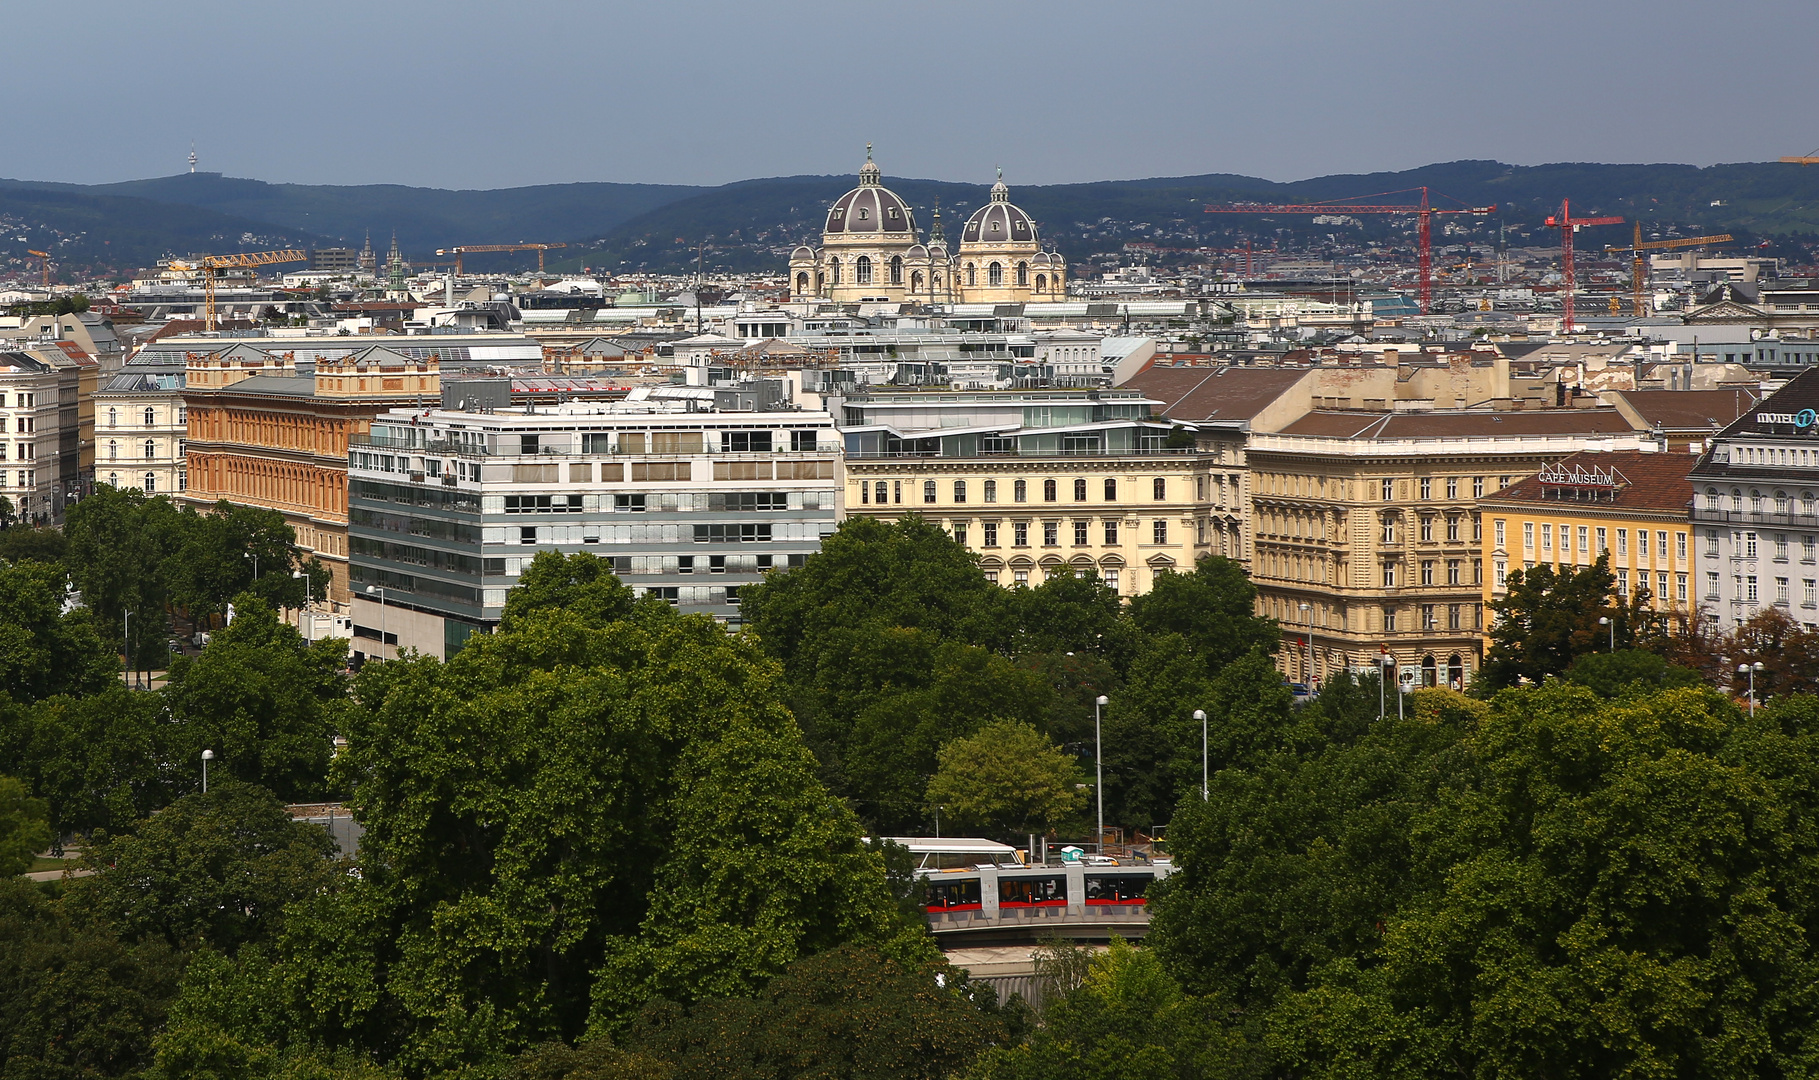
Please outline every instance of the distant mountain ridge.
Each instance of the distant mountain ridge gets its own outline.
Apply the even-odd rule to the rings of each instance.
[[[817,238],[827,204],[855,183],[853,176],[798,176],[747,180],[719,186],[579,183],[478,191],[383,185],[297,185],[197,173],[91,186],[0,179],[0,265],[22,265],[27,247],[49,251],[66,268],[122,271],[150,265],[165,254],[288,246],[357,246],[370,229],[375,249],[384,252],[395,228],[406,257],[422,263],[439,246],[534,241],[570,244],[551,256],[551,267],[659,272],[689,269],[780,269],[792,245]],[[1206,202],[1317,202],[1386,193],[1376,201],[1414,201],[1407,189],[1427,185],[1436,204],[1499,205],[1494,218],[1449,218],[1451,242],[1488,243],[1504,225],[1513,244],[1553,242],[1540,220],[1570,197],[1576,214],[1619,214],[1664,234],[1720,230],[1796,244],[1819,234],[1819,171],[1769,162],[1713,166],[1560,164],[1513,166],[1493,161],[1456,161],[1396,172],[1333,175],[1283,183],[1229,173],[1012,187],[1012,198],[1037,218],[1045,240],[1076,260],[1142,243],[1159,249],[1234,246],[1246,240],[1296,243],[1346,231],[1390,246],[1406,242],[1411,219],[1363,217],[1357,226],[1314,225],[1310,217],[1265,218],[1201,214]],[[884,181],[911,203],[925,232],[938,198],[950,243],[967,214],[987,199],[987,185],[887,176]],[[504,255],[469,259],[472,270],[534,266],[534,256]],[[1612,228],[1585,236],[1586,246],[1622,242],[1624,230]]]

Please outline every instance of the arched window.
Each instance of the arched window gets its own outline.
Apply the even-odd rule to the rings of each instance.
[[[800,295],[806,295],[809,288],[809,278],[807,272],[798,273],[797,282],[797,293]]]
[[[988,266],[988,284],[994,286],[1000,286],[1004,283],[1003,276],[1003,265],[993,260]]]
[[[824,289],[826,284],[826,275],[822,273],[817,273],[815,278],[816,290],[818,293]]]
[[[1716,510],[1721,508],[1721,498],[1718,491],[1715,487],[1708,487],[1706,494],[1707,500],[1706,505],[1710,509]]]
[[[1762,497],[1759,489],[1752,489],[1750,493],[1750,508],[1752,512],[1760,513],[1762,510]]]
[[[118,409],[111,406],[108,410],[108,427],[118,427]]]
[[[153,426],[155,423],[155,412],[154,408],[148,406],[143,411],[144,426]]]
[[[1774,493],[1775,509],[1777,513],[1785,513],[1789,512],[1789,506],[1788,497],[1785,491],[1778,490]]]
[[[1104,500],[1110,502],[1115,502],[1117,499],[1117,480],[1108,478],[1104,482]]]
[[[156,492],[156,473],[148,472],[143,475],[143,490],[148,494]]]
[[[1035,279],[1035,291],[1039,293],[1046,292],[1046,275],[1038,274]]]
[[[1075,501],[1085,501],[1087,498],[1087,481],[1083,478],[1076,478],[1073,483],[1073,497]]]
[[[937,491],[936,482],[932,480],[928,480],[923,482],[923,503],[935,503],[937,500]]]
[[[856,284],[867,285],[872,283],[872,262],[868,256],[860,256],[855,260],[854,269],[854,279]]]
[[[976,269],[974,264],[968,263],[966,267],[967,286],[972,286],[976,285]]]
[[[143,445],[144,457],[148,460],[152,460],[156,458],[156,444],[154,440],[146,439]]]
[[[931,278],[931,289],[938,290],[942,287],[942,279],[940,274],[933,274]]]
[[[923,275],[919,270],[911,273],[911,291],[919,293],[923,288]]]
[[[953,501],[956,503],[965,503],[967,500],[967,484],[965,480],[956,480],[953,484]]]
[[[1166,499],[1166,479],[1158,477],[1153,479],[1152,484],[1152,495],[1154,500],[1162,501]]]
[[[1029,284],[1029,268],[1027,262],[1019,262],[1016,267],[1016,284],[1021,287],[1027,287]]]
[[[119,449],[117,441],[110,440],[108,447],[108,456],[109,460],[118,460],[118,453]]]
[[[903,282],[903,259],[899,256],[893,256],[890,262],[890,284],[895,285],[901,285]]]
[[[110,473],[108,477],[108,482],[109,486],[118,489],[119,487],[119,477],[117,473]]]
[[[838,257],[830,258],[829,265],[829,270],[831,283],[835,285],[841,284],[841,264]]]
[[[1014,489],[1013,491],[1014,501],[1020,503],[1027,501],[1027,484],[1025,480],[1019,479],[1014,482]]]
[[[993,480],[985,480],[983,486],[984,502],[993,503],[997,502],[997,481]]]
[[[1048,479],[1043,482],[1043,493],[1044,501],[1051,502],[1056,501],[1058,497],[1058,487],[1057,482],[1053,479]]]

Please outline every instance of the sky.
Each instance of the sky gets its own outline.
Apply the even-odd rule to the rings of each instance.
[[[1476,158],[1526,165],[1561,161],[1719,163],[1770,159],[1819,149],[1817,0],[1334,0],[1087,3],[651,0],[641,3],[568,0],[315,0],[305,5],[196,0],[177,6],[113,0],[9,5],[9,72],[0,177],[97,183],[181,173],[194,138],[202,170],[280,182],[483,188],[596,180],[710,185],[763,176],[854,173],[869,140],[886,175],[987,182],[1000,165],[1012,185],[1228,172],[1286,180]]]

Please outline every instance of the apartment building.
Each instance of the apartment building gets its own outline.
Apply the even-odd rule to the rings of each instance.
[[[187,410],[182,397],[182,373],[138,371],[124,371],[115,375],[94,396],[96,457],[95,480],[115,488],[137,487],[149,494],[178,494],[187,491],[186,443],[188,435]]]
[[[1037,584],[1063,567],[1097,578],[1127,597],[1147,591],[1158,573],[1189,570],[1200,555],[1218,551],[1218,535],[1238,535],[1239,494],[1215,482],[1215,469],[1193,446],[1170,446],[1170,425],[1151,419],[1153,401],[1134,391],[929,391],[873,389],[841,402],[845,458],[845,509],[848,514],[893,518],[916,512],[937,522],[978,556],[986,577],[1002,585]]]
[[[186,409],[187,443],[184,447],[187,489],[180,497],[203,508],[221,500],[282,511],[306,554],[319,558],[331,575],[327,601],[344,606],[349,601],[347,468],[349,439],[365,433],[375,415],[413,403],[431,407],[440,401],[439,360],[414,358],[377,345],[300,367],[292,353],[269,352],[241,343],[209,353],[188,352],[181,408]]]
[[[1779,608],[1795,620],[1810,625],[1819,624],[1819,418],[1819,367],[1804,371],[1723,429],[1691,470],[1692,504],[1690,516],[1697,566],[1696,599],[1720,630],[1728,632],[1767,607]]]
[[[78,404],[81,367],[59,348],[0,352],[0,496],[8,499],[21,520],[41,524],[61,516],[69,496],[77,489],[79,473],[79,435]]]
[[[1485,523],[1484,548],[1491,570],[1484,583],[1484,603],[1506,596],[1508,573],[1549,563],[1560,569],[1587,567],[1605,555],[1615,577],[1618,596],[1626,600],[1645,589],[1652,609],[1682,622],[1699,602],[1694,593],[1695,556],[1690,539],[1689,505],[1693,491],[1688,475],[1697,459],[1688,454],[1649,449],[1577,453],[1548,464],[1537,473],[1479,501],[1478,510]]]
[[[642,388],[622,402],[569,403],[549,408],[508,407],[475,384],[451,384],[443,408],[387,411],[353,441],[348,464],[355,652],[363,656],[393,656],[402,648],[447,657],[473,633],[491,631],[522,569],[541,551],[584,552],[611,559],[613,572],[635,591],[737,624],[740,591],[770,569],[799,565],[834,529],[839,517],[839,438],[828,412],[791,409],[769,393],[682,387]]]
[[[1425,685],[1464,685],[1481,665],[1485,614],[1480,500],[1569,455],[1593,446],[1635,450],[1643,441],[1615,410],[1360,412],[1315,409],[1273,432],[1251,434],[1246,453],[1251,474],[1252,576],[1258,587],[1260,612],[1280,621],[1285,639],[1280,661],[1289,676],[1311,684],[1346,668],[1369,668],[1383,655],[1393,656],[1402,671]]]

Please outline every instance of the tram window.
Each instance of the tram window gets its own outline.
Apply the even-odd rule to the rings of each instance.
[[[933,912],[957,910],[976,910],[982,907],[981,882],[976,878],[943,881],[929,880],[926,886],[926,910]]]
[[[999,883],[1000,893],[1000,906],[1019,907],[1050,906],[1066,905],[1067,900],[1066,881],[1065,876],[1054,876],[1001,878]]]
[[[1152,875],[1121,874],[1115,875],[1090,876],[1085,879],[1085,903],[1090,904],[1143,904],[1147,887],[1155,880]]]

